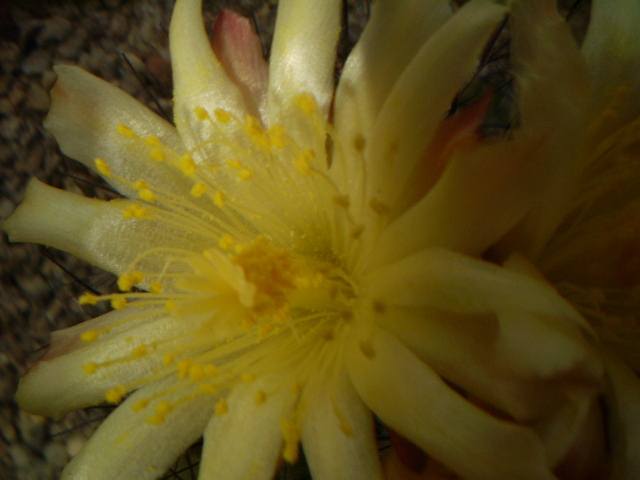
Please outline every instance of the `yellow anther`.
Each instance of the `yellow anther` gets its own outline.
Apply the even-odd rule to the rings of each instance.
[[[88,293],[81,295],[78,299],[80,305],[96,305],[98,302],[98,297],[95,295]]]
[[[100,174],[107,177],[111,177],[112,173],[110,168],[106,162],[102,159],[100,158],[96,158],[95,161],[96,168]]]
[[[161,150],[157,148],[153,148],[150,152],[150,156],[152,160],[159,162],[163,162],[166,158],[166,156]]]
[[[163,145],[162,143],[157,136],[153,135],[152,135],[145,137],[144,142],[145,144],[151,147],[160,147]]]
[[[194,109],[194,112],[197,118],[202,121],[208,120],[210,118],[208,113],[204,108],[200,106],[196,106]]]
[[[134,271],[134,272],[126,274],[121,275],[118,279],[117,283],[118,287],[121,291],[130,291],[134,285],[142,283],[144,279],[144,274],[138,271]]]
[[[227,413],[228,411],[228,406],[227,401],[223,398],[216,403],[215,410],[216,415],[221,416]]]
[[[143,180],[139,180],[134,183],[134,189],[138,190],[138,191],[143,189],[148,188],[148,183]]]
[[[163,285],[158,281],[154,281],[150,283],[149,289],[151,293],[156,294],[161,293],[163,289]]]
[[[159,425],[165,422],[165,416],[156,414],[149,417],[145,420],[147,424],[154,425]]]
[[[312,163],[316,158],[315,152],[310,148],[306,148],[298,155],[294,161],[295,166],[297,171],[302,174],[307,176],[313,173]]]
[[[200,383],[198,384],[199,390],[203,393],[204,393],[212,395],[217,395],[218,393],[218,389],[215,385],[207,383]]]
[[[255,381],[256,380],[256,376],[253,374],[247,373],[245,373],[241,375],[241,378],[242,382],[246,383],[250,383]]]
[[[257,145],[267,149],[271,148],[271,143],[263,127],[259,120],[254,117],[249,115],[247,116],[244,129],[249,138]]]
[[[300,428],[296,423],[289,419],[284,418],[281,422],[281,430],[283,434],[285,443],[283,451],[283,456],[285,460],[291,464],[293,464],[297,461],[299,453],[300,432]]]
[[[214,110],[214,115],[217,121],[223,124],[228,124],[231,120],[232,118],[229,112],[219,108],[218,108]]]
[[[187,175],[193,175],[195,172],[197,167],[195,162],[190,155],[184,155],[180,157],[179,166],[182,171]]]
[[[147,218],[147,208],[142,205],[137,204],[133,204],[127,206],[122,213],[123,218],[128,219],[134,218],[141,219]]]
[[[155,410],[156,414],[160,415],[165,416],[172,411],[173,407],[171,405],[168,401],[160,401],[157,405],[156,403]]]
[[[127,138],[135,138],[136,136],[132,129],[127,126],[123,124],[118,124],[117,127],[117,133]]]
[[[242,168],[242,169],[238,171],[237,175],[239,179],[244,180],[248,180],[253,177],[254,173],[253,169],[247,168]]]
[[[154,202],[156,198],[155,193],[149,189],[145,188],[139,191],[139,195],[140,199],[150,202]]]
[[[303,93],[296,96],[294,100],[295,104],[307,115],[310,116],[316,113],[318,108],[316,100],[314,96],[310,93]]]
[[[175,356],[170,352],[166,352],[163,356],[162,361],[162,366],[167,367],[172,364],[175,360]]]
[[[98,367],[98,364],[94,362],[89,362],[83,366],[83,372],[88,375],[93,374],[97,371]]]
[[[207,188],[206,184],[203,182],[197,182],[192,188],[190,192],[192,196],[199,198],[200,197],[206,192]]]
[[[212,364],[208,364],[204,365],[203,369],[205,376],[210,377],[212,377],[218,375],[219,371],[216,365]]]
[[[147,407],[149,403],[149,399],[145,398],[143,398],[139,400],[131,407],[134,412],[138,412]]]
[[[241,162],[236,159],[229,159],[225,161],[225,164],[230,168],[235,169],[239,169],[243,168],[243,166]]]
[[[218,207],[221,208],[224,206],[225,202],[225,198],[224,194],[220,191],[216,191],[213,197],[214,204]]]
[[[259,405],[264,403],[267,397],[266,393],[264,391],[260,390],[258,390],[255,395],[254,398],[256,405]]]
[[[346,210],[350,207],[350,200],[348,195],[337,195],[332,198],[332,203],[337,206]]]
[[[219,246],[224,249],[228,249],[233,247],[235,243],[235,241],[233,237],[229,234],[224,234],[221,238],[219,242]]]
[[[191,359],[185,359],[178,362],[177,367],[178,372],[178,376],[180,379],[184,379],[188,377],[189,375],[190,369],[193,364],[193,360]]]
[[[260,339],[263,339],[267,337],[270,333],[274,331],[275,328],[273,324],[268,322],[266,322],[261,324],[258,328],[258,335]]]
[[[120,385],[116,387],[109,390],[105,393],[105,400],[110,403],[114,404],[119,402],[123,398],[127,391],[126,387],[124,385]]]
[[[141,358],[147,355],[148,351],[148,347],[144,345],[138,345],[132,352],[132,357],[135,358]]]
[[[286,131],[282,125],[273,125],[268,129],[267,133],[272,145],[276,148],[280,150],[284,149],[286,145]]]
[[[194,364],[189,367],[189,376],[190,380],[194,382],[198,382],[204,379],[205,375],[203,366],[199,364]]]
[[[89,330],[84,332],[80,335],[80,337],[81,341],[87,343],[95,341],[99,336],[99,332],[96,330]]]
[[[176,309],[176,305],[175,301],[171,300],[169,300],[165,303],[165,307],[169,313],[173,311]]]
[[[111,300],[111,305],[114,309],[119,310],[126,308],[127,304],[127,302],[126,298],[122,297],[116,297]]]

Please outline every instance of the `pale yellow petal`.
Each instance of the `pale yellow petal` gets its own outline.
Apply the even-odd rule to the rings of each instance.
[[[296,115],[292,115],[290,111],[295,111],[294,99],[300,94],[307,93],[314,95],[321,117],[327,118],[334,91],[334,70],[337,43],[341,27],[340,22],[341,2],[337,0],[283,0],[278,3],[278,9],[273,43],[270,58],[268,101],[268,124],[282,123],[289,130],[295,132]]]
[[[186,182],[175,169],[153,160],[150,155],[151,147],[143,143],[144,138],[154,135],[166,148],[181,154],[184,149],[175,127],[141,104],[123,91],[75,66],[60,65],[55,67],[58,79],[52,90],[52,105],[44,126],[54,134],[63,152],[70,157],[81,162],[91,169],[96,170],[95,158],[100,158],[108,164],[115,177],[104,178],[123,194],[130,195],[136,191],[129,185],[123,184],[116,176],[126,178],[131,184],[141,179],[174,193]],[[119,124],[125,125],[133,130],[139,138],[134,141],[118,133]]]
[[[162,254],[162,249],[174,248],[186,252],[200,253],[218,242],[208,231],[205,223],[198,224],[198,232],[180,225],[171,225],[164,221],[151,218],[123,218],[123,211],[135,203],[125,200],[102,201],[84,197],[48,186],[34,179],[29,185],[23,202],[9,219],[2,223],[2,228],[8,232],[11,241],[39,243],[63,250],[104,269],[116,274],[124,273],[141,254],[155,248],[160,254],[147,256],[137,265],[139,270],[160,272],[167,261],[167,254]]]
[[[593,81],[591,101],[595,110],[603,115],[598,123],[600,128],[594,133],[598,139],[616,130],[637,117],[640,113],[640,72],[638,68],[638,60],[640,56],[640,3],[636,0],[594,0],[592,4],[590,22],[584,42],[581,49],[588,62]]]
[[[144,344],[150,351],[152,344],[169,340],[177,336],[187,334],[196,325],[169,317],[165,309],[135,308],[130,307],[124,310],[116,310],[74,327],[53,333],[51,349],[43,359],[36,364],[20,382],[16,398],[22,409],[31,413],[59,418],[73,410],[104,403],[107,391],[122,385],[129,386],[144,377],[156,374],[162,365],[162,355],[154,352],[139,357],[134,354],[136,348]],[[86,341],[81,340],[87,332],[95,334]],[[163,328],[157,328],[160,321]]]
[[[196,107],[200,107],[213,116],[216,109],[222,109],[243,121],[248,112],[241,92],[228,77],[221,63],[215,56],[205,29],[202,14],[202,0],[178,0],[175,5],[172,17],[169,36],[174,85],[174,118],[179,131],[187,148],[192,149],[206,140],[213,130],[209,124],[198,119],[195,112]]]
[[[153,480],[158,478],[173,464],[180,454],[199,438],[214,410],[215,400],[208,395],[200,395],[190,399],[186,390],[173,377],[148,386],[134,393],[106,419],[84,447],[71,461],[62,473],[61,480],[103,480],[124,479]],[[155,407],[164,401],[169,411],[162,422],[147,421],[156,415]],[[148,399],[148,405],[141,409],[137,407]]]
[[[283,383],[281,379],[260,377],[256,381],[235,387],[227,399],[228,411],[222,415],[213,416],[204,431],[204,444],[199,479],[234,480],[270,480],[274,475],[281,453],[283,439],[280,427],[282,420],[287,413],[287,408],[293,394]]]
[[[584,138],[589,118],[589,83],[587,66],[580,54],[566,22],[557,12],[556,2],[548,0],[537,2],[518,2],[513,6],[512,25],[512,59],[519,105],[521,126],[513,133],[517,137],[540,138],[539,146],[531,166],[521,174],[520,188],[526,188],[531,178],[538,181],[532,191],[537,195],[531,209],[522,223],[507,241],[510,251],[516,250],[534,258],[567,214],[581,174],[589,156],[584,143]],[[505,204],[511,200],[505,197]]]
[[[371,4],[371,15],[359,40],[346,61],[336,93],[334,123],[339,134],[339,147],[335,151],[331,172],[333,178],[356,199],[358,194],[353,190],[362,187],[363,178],[357,177],[362,165],[357,159],[362,155],[362,148],[371,140],[369,136],[378,115],[394,84],[425,42],[453,14],[451,6],[446,0],[415,0],[400,2],[393,0],[380,0]]]
[[[530,428],[496,418],[470,403],[452,389],[425,364],[420,361],[392,335],[379,329],[374,329],[351,342],[347,354],[347,364],[354,386],[367,405],[388,425],[423,449],[426,453],[442,463],[464,478],[471,480],[479,479],[508,478],[550,480],[555,478],[550,470],[541,441]]]
[[[489,38],[506,14],[506,9],[489,0],[473,0],[464,6],[425,43],[394,85],[381,109],[375,124],[367,137],[371,140],[364,146],[364,160],[367,178],[366,204],[374,202],[385,206],[391,215],[399,214],[394,209],[401,196],[407,194],[406,186],[421,160],[438,124],[444,119],[455,95],[470,79],[479,62],[479,57]],[[373,215],[375,209],[368,208],[366,212]],[[374,215],[373,222],[379,221]]]
[[[309,465],[312,476],[315,480],[382,480],[382,474],[375,439],[373,418],[370,411],[362,402],[355,390],[344,367],[340,366],[334,377],[319,377],[311,389],[307,402],[304,407],[301,423],[302,441],[306,459]]]

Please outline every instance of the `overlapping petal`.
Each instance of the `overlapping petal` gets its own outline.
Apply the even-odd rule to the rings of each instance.
[[[136,194],[131,184],[143,178],[148,182],[168,191],[176,193],[185,191],[187,183],[174,169],[165,164],[159,164],[150,157],[150,147],[141,140],[149,136],[154,136],[169,149],[179,154],[184,153],[184,147],[175,127],[123,91],[75,66],[54,66],[58,79],[52,90],[52,106],[44,125],[54,135],[63,153],[95,170],[95,159],[100,158],[107,162],[114,175],[127,179],[130,184],[123,184],[118,178],[104,178],[125,195]],[[119,124],[125,125],[134,130],[140,139],[135,140],[127,139],[118,133]]]
[[[365,136],[369,138],[363,150],[364,166],[367,177],[366,203],[373,201],[385,205],[390,210],[389,215],[396,216],[396,202],[405,190],[405,186],[424,158],[424,152],[432,138],[437,126],[444,118],[456,94],[470,79],[478,65],[479,56],[490,36],[504,18],[506,9],[488,0],[474,0],[464,6],[426,41],[391,89],[370,132]]]
[[[381,0],[372,4],[370,17],[366,28],[346,61],[336,93],[334,124],[342,139],[335,152],[331,173],[334,179],[355,197],[362,193],[361,163],[353,160],[360,158],[374,124],[383,105],[395,83],[423,45],[453,14],[450,3],[442,0],[416,0],[401,2],[390,0]]]
[[[178,388],[178,380],[174,377],[153,383],[134,393],[104,421],[85,446],[71,461],[63,472],[62,480],[99,480],[128,479],[151,480],[156,479],[171,466],[178,456],[199,438],[215,408],[215,399],[208,395],[195,395],[190,399],[185,388]],[[167,402],[174,407],[166,415],[161,423],[147,421],[153,416],[156,406],[162,402]],[[143,399],[150,399],[148,406],[141,410],[135,406]]]
[[[380,329],[362,332],[361,336],[349,344],[346,360],[350,375],[356,389],[366,403],[381,419],[395,430],[416,444],[434,458],[448,466],[464,478],[469,480],[498,478],[541,479],[551,480],[555,478],[549,469],[542,444],[534,431],[527,427],[495,418],[470,403],[452,389],[394,337]]]

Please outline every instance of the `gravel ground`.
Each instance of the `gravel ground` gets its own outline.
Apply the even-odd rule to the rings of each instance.
[[[167,45],[167,33],[174,0],[140,0],[36,1],[0,0],[0,219],[6,218],[20,202],[28,180],[34,176],[51,185],[98,198],[112,198],[113,194],[102,187],[103,183],[85,168],[60,154],[54,139],[41,127],[50,103],[48,92],[55,81],[54,64],[76,64],[120,87],[163,115],[171,112],[171,70]],[[99,307],[81,308],[74,299],[89,287],[102,292],[114,291],[114,277],[59,251],[30,244],[9,244],[5,233],[0,233],[0,478],[7,480],[54,480],[72,455],[79,450],[110,409],[94,408],[72,413],[58,422],[21,412],[13,400],[18,380],[46,347],[51,331],[71,326],[103,312]],[[205,0],[207,23],[210,27],[217,11],[228,6],[245,15],[252,14],[267,51],[272,33],[276,0]],[[367,11],[366,0],[353,0],[349,6],[349,35],[342,44],[342,57],[360,33]],[[189,480],[197,478],[198,445],[181,458],[166,478]],[[287,480],[309,478],[305,466],[284,466],[278,477]],[[584,31],[586,14],[574,15],[578,31]]]

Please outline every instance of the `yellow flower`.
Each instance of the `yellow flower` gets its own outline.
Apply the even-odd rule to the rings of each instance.
[[[200,478],[238,479],[271,477],[280,458],[295,463],[302,445],[314,479],[382,479],[373,431],[373,414],[464,478],[554,479],[552,472],[570,450],[604,381],[604,367],[591,325],[537,272],[534,243],[551,234],[565,215],[551,211],[586,147],[582,138],[588,110],[585,67],[550,1],[513,2],[513,55],[521,127],[512,132],[513,139],[484,141],[473,134],[484,112],[483,102],[443,122],[453,98],[472,77],[483,48],[509,9],[490,0],[473,0],[454,14],[445,0],[377,0],[368,25],[345,65],[338,88],[334,89],[335,50],[340,29],[340,0],[281,0],[269,66],[262,57],[260,43],[245,20],[225,11],[217,21],[212,48],[203,26],[200,0],[177,0],[170,31],[175,90],[175,128],[113,86],[75,67],[60,66],[47,124],[65,153],[94,169],[127,198],[105,202],[58,190],[33,180],[19,209],[2,225],[13,241],[34,241],[62,249],[118,275],[119,294],[81,296],[81,303],[110,300],[113,312],[52,335],[52,349],[21,382],[16,398],[26,411],[58,417],[75,409],[106,402],[121,403],[64,471],[63,479],[157,479],[184,449],[204,434]]]

